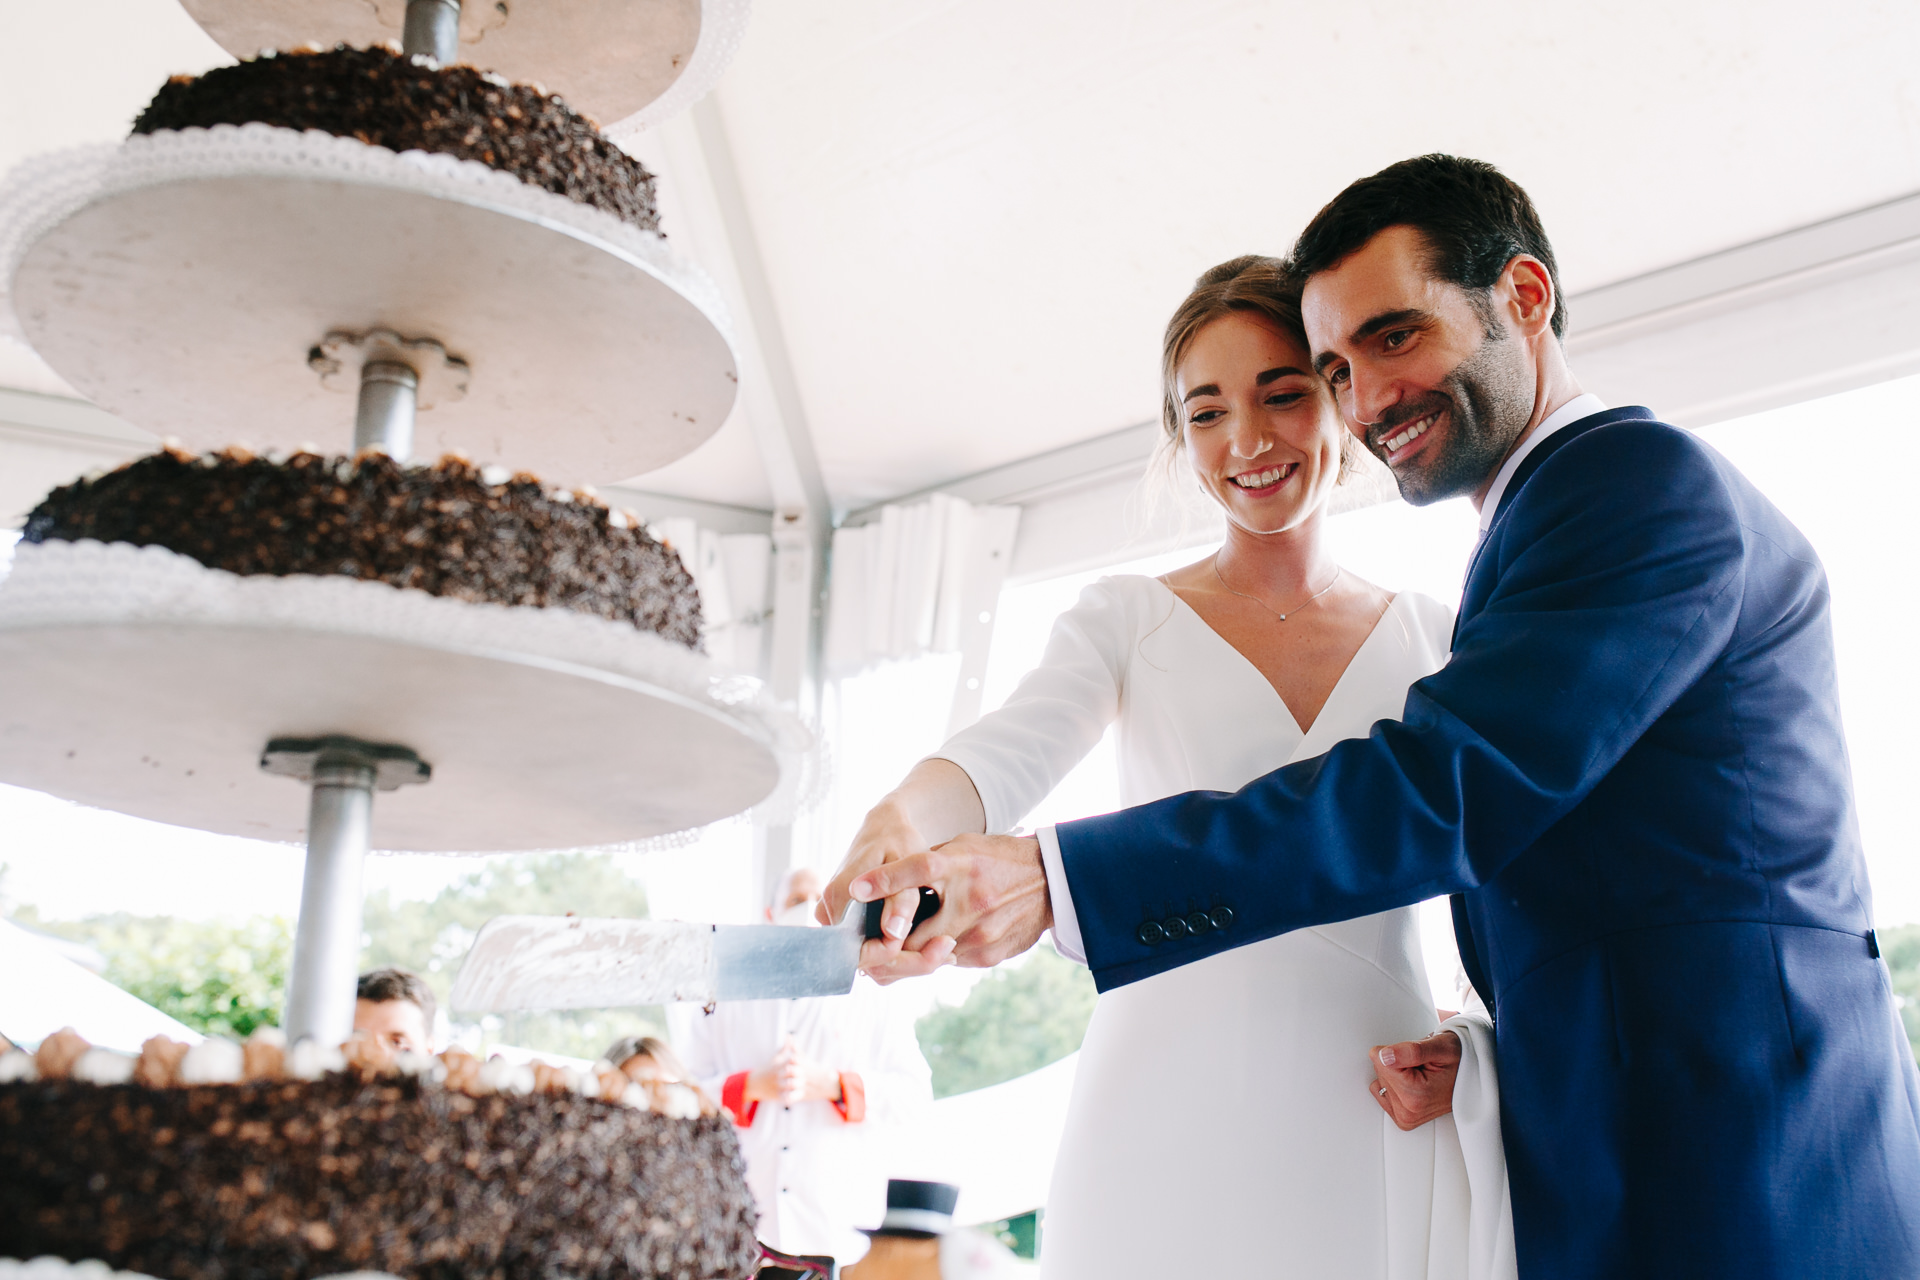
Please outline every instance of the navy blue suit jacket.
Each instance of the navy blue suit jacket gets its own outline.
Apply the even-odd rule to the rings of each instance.
[[[1523,1277],[1825,1277],[1920,1277],[1920,1087],[1875,942],[1838,706],[1825,574],[1808,542],[1726,460],[1688,434],[1631,407],[1593,415],[1550,436],[1517,469],[1468,575],[1450,663],[1410,689],[1403,717],[1227,794],[1198,792],[1056,828],[1065,869],[1094,977],[1103,990],[1285,931],[1453,894],[1458,940],[1473,983],[1494,1010],[1518,1257]]]

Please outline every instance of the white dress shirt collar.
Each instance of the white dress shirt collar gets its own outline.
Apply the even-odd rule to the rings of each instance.
[[[1498,511],[1501,499],[1514,474],[1527,456],[1551,434],[1575,422],[1605,410],[1608,406],[1595,394],[1584,393],[1572,399],[1548,416],[1507,459],[1497,474],[1480,510],[1479,527],[1483,534],[1489,529]]]

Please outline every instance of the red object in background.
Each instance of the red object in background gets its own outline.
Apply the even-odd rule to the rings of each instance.
[[[739,1127],[752,1127],[760,1103],[745,1101],[745,1089],[749,1072],[741,1071],[727,1077],[722,1088],[721,1104]],[[866,1118],[866,1099],[863,1079],[855,1072],[842,1072],[839,1076],[842,1097],[830,1104],[847,1124],[860,1123]]]

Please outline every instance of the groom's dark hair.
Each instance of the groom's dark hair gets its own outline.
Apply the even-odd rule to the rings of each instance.
[[[1553,251],[1532,203],[1524,190],[1487,162],[1440,154],[1430,154],[1399,162],[1351,184],[1316,215],[1297,239],[1290,266],[1301,280],[1333,267],[1390,226],[1410,226],[1421,233],[1431,250],[1429,269],[1438,278],[1470,291],[1484,320],[1494,322],[1486,295],[1515,255],[1530,255],[1545,264],[1557,294],[1551,322],[1555,337],[1564,337],[1567,312]]]

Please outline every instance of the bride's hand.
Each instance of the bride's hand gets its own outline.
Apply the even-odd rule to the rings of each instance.
[[[914,824],[904,804],[891,794],[870,810],[852,842],[848,853],[823,893],[815,914],[823,925],[835,924],[844,914],[851,900],[847,886],[853,879],[884,864],[928,850],[928,844]],[[916,888],[889,897],[882,921],[882,938],[863,947],[863,969],[870,952],[879,965],[897,953],[909,932],[920,899]]]

